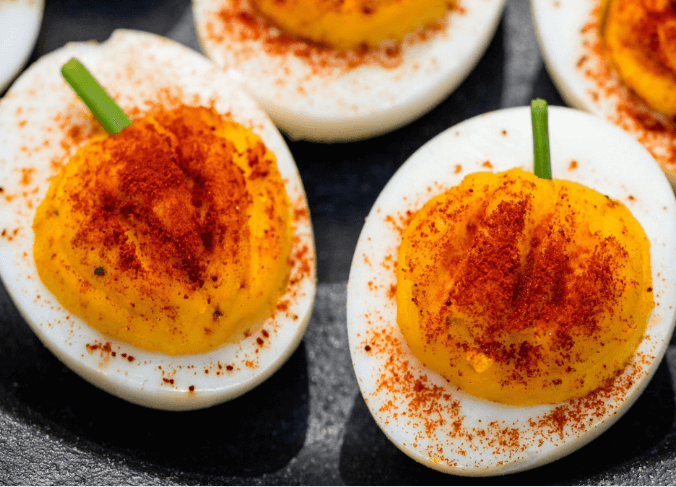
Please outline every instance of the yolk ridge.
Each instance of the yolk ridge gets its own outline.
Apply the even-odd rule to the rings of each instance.
[[[173,354],[204,353],[228,341],[236,341],[263,322],[285,290],[290,270],[289,259],[292,237],[290,203],[273,155],[251,130],[218,116],[213,110],[183,106],[173,110],[160,110],[136,121],[116,136],[95,139],[79,151],[55,178],[36,214],[34,256],[41,279],[63,305],[102,333],[147,350]]]
[[[668,117],[676,117],[676,10],[671,0],[604,0],[602,4],[601,38],[608,57],[617,70],[623,82],[637,94],[652,109]]]
[[[460,185],[431,200],[414,217],[404,233],[399,252],[397,295],[397,321],[413,353],[431,368],[473,396],[510,404],[554,403],[582,395],[605,384],[628,363],[641,340],[654,303],[652,298],[649,243],[640,225],[624,205],[579,184],[563,181],[545,181],[517,169],[502,174],[480,173],[468,176]]]
[[[366,46],[375,46],[385,40],[400,41],[405,34],[438,21],[454,6],[456,0],[252,0],[256,10],[283,31],[297,37],[341,49],[350,49]]]

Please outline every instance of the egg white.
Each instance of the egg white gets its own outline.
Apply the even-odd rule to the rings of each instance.
[[[430,110],[450,94],[465,78],[478,62],[492,38],[502,13],[505,0],[458,0],[464,12],[452,11],[448,14],[446,27],[427,41],[403,46],[403,63],[390,69],[368,63],[343,72],[340,68],[316,70],[311,62],[288,52],[282,55],[272,55],[265,52],[262,40],[241,41],[223,29],[218,13],[221,9],[234,10],[237,0],[192,0],[198,39],[206,55],[225,68],[258,102],[278,126],[292,138],[319,141],[347,141],[367,138],[382,134],[407,124]],[[215,40],[210,31],[223,35],[223,39]],[[304,42],[298,41],[297,47],[308,46]]]
[[[549,107],[552,168],[554,177],[579,182],[624,203],[642,225],[651,244],[652,276],[656,306],[650,317],[646,334],[630,366],[614,382],[614,392],[596,397],[603,405],[592,408],[583,400],[572,400],[556,405],[517,407],[491,402],[468,395],[425,366],[410,351],[396,323],[396,301],[391,286],[396,284],[396,264],[401,237],[400,215],[417,211],[432,197],[460,183],[467,174],[479,171],[504,171],[514,167],[533,171],[532,132],[529,108],[523,107],[493,112],[470,119],[443,132],[418,150],[396,173],[379,196],[360,235],[350,273],[347,297],[347,321],[350,351],[361,392],[376,422],[394,444],[415,460],[440,471],[469,476],[497,475],[520,471],[546,464],[574,451],[598,436],[621,416],[640,395],[659,364],[669,342],[675,319],[676,288],[672,278],[676,271],[676,200],[669,184],[657,164],[644,147],[614,125],[588,114],[567,108]],[[559,431],[550,416],[557,407],[559,411],[578,411],[584,422],[570,421]],[[424,390],[448,395],[427,400],[418,410],[412,398],[422,397],[412,385],[419,380]],[[627,387],[629,378],[635,382]]]
[[[0,92],[1,94],[19,72],[28,59],[36,42],[41,24],[44,8],[44,0],[13,0],[11,1],[0,1],[0,46],[3,46],[0,50]]]
[[[225,345],[210,353],[195,355],[172,356],[144,351],[103,335],[63,308],[41,282],[34,263],[32,223],[37,205],[41,202],[57,169],[51,166],[51,160],[66,161],[78,148],[60,145],[65,135],[73,126],[92,124],[91,114],[61,77],[60,67],[72,57],[78,57],[128,114],[136,107],[143,114],[157,104],[178,98],[183,104],[211,106],[257,133],[274,153],[294,210],[308,215],[306,198],[296,165],[282,137],[267,116],[213,63],[190,49],[156,35],[134,31],[117,30],[106,43],[72,43],[43,57],[23,73],[0,103],[0,187],[0,229],[4,231],[0,240],[0,276],[21,314],[46,347],[77,374],[106,391],[137,404],[166,410],[185,410],[206,407],[237,397],[262,382],[278,369],[297,347],[307,326],[313,306],[316,284],[314,239],[309,217],[295,220],[292,256],[304,252],[311,269],[307,273],[300,269],[302,261],[296,258],[291,276],[296,278],[282,298],[289,301],[289,310],[277,312],[262,325],[268,336],[259,331],[235,345]]]
[[[659,162],[673,187],[676,188],[676,167],[667,161],[668,150],[673,146],[674,142],[666,132],[648,130],[618,110],[620,103],[635,103],[626,100],[629,90],[621,81],[616,71],[611,66],[608,78],[602,80],[602,86],[594,79],[584,74],[588,69],[595,73],[609,62],[589,47],[599,40],[597,17],[596,13],[600,5],[600,0],[531,0],[531,10],[534,27],[543,57],[545,67],[564,100],[573,107],[588,111],[620,125],[635,137],[640,139]],[[646,106],[635,105],[641,110],[646,111]]]

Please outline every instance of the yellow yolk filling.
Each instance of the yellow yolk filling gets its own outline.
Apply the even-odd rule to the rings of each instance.
[[[650,244],[642,228],[623,204],[574,182],[543,180],[518,169],[498,174],[480,173],[470,175],[459,185],[432,199],[416,214],[402,236],[397,273],[397,321],[411,350],[424,364],[470,394],[488,400],[517,405],[556,403],[583,395],[603,385],[626,366],[644,335],[649,315],[654,306],[650,262]]]
[[[342,49],[348,49],[364,46],[375,46],[384,40],[401,40],[405,34],[442,19],[456,0],[252,0],[255,8],[283,31],[300,38]]]
[[[273,155],[254,132],[205,108],[181,107],[172,111],[159,111],[133,123],[116,136],[94,139],[71,159],[54,179],[34,219],[34,260],[42,280],[63,306],[104,334],[146,350],[176,355],[208,352],[228,341],[237,341],[268,318],[289,280],[292,233],[289,199]]]
[[[624,83],[635,92],[654,110],[670,117],[676,116],[676,11],[671,6],[670,0],[604,0],[602,7],[603,16],[601,27],[601,35],[610,58]]]

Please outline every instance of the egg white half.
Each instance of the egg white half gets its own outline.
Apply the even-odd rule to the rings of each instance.
[[[223,67],[255,98],[276,124],[292,138],[320,141],[347,141],[367,138],[382,134],[407,124],[430,110],[450,94],[465,78],[478,62],[492,38],[502,13],[504,0],[458,0],[463,11],[453,10],[447,15],[445,28],[425,41],[403,46],[403,60],[398,66],[387,68],[371,63],[360,65],[351,69],[331,68],[317,69],[316,64],[290,52],[296,49],[307,49],[307,44],[300,40],[281,54],[270,54],[265,51],[261,38],[243,41],[223,27],[219,11],[234,11],[241,0],[192,0],[198,38],[206,55]]]
[[[610,65],[594,48],[599,41],[597,12],[600,6],[600,0],[531,0],[531,11],[535,30],[547,71],[566,103],[574,107],[591,112],[621,126],[644,144],[658,161],[672,185],[676,189],[676,165],[668,160],[669,151],[674,147],[674,141],[669,133],[659,130],[651,130],[627,116],[620,109],[620,104],[628,104],[643,112],[651,111],[629,94],[630,90],[621,82],[617,73]],[[606,76],[598,73],[609,71]],[[596,73],[589,77],[587,72]]]
[[[297,347],[307,326],[313,306],[316,284],[314,239],[304,190],[294,161],[280,134],[266,115],[215,65],[199,54],[174,42],[152,34],[118,30],[104,43],[72,43],[43,57],[23,73],[0,103],[0,231],[0,277],[21,314],[46,347],[77,374],[106,391],[137,404],[168,410],[184,410],[202,408],[237,397],[263,381],[279,368]],[[64,163],[88,140],[61,145],[70,136],[87,133],[87,128],[96,124],[88,110],[61,77],[60,67],[72,57],[78,57],[127,113],[141,115],[159,103],[213,106],[217,111],[252,129],[274,153],[295,213],[294,230],[292,281],[282,299],[288,303],[288,309],[276,311],[263,325],[262,329],[237,344],[223,346],[209,354],[172,356],[144,351],[103,335],[63,308],[41,282],[34,263],[32,224],[35,212],[57,170],[52,161]]]
[[[676,271],[676,201],[668,181],[646,149],[619,128],[594,116],[568,108],[550,107],[549,120],[553,177],[579,182],[624,203],[642,225],[651,244],[652,276],[656,306],[650,317],[646,333],[630,366],[614,381],[611,389],[557,404],[528,407],[509,406],[469,396],[426,367],[410,352],[396,322],[396,263],[407,211],[416,212],[432,197],[460,183],[467,174],[479,171],[503,171],[516,167],[533,171],[532,129],[529,108],[523,107],[493,112],[470,119],[443,132],[418,150],[396,173],[379,196],[360,235],[350,273],[347,297],[347,321],[350,351],[361,392],[376,422],[394,444],[415,460],[440,471],[469,476],[497,475],[520,471],[546,464],[574,451],[598,436],[621,416],[638,397],[659,365],[670,339],[676,316],[676,288],[672,278]]]
[[[14,0],[10,1],[0,1],[0,52],[0,94],[19,72],[28,59],[36,42],[41,24],[44,7],[44,0]]]

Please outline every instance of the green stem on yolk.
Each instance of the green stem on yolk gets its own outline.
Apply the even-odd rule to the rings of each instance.
[[[545,179],[552,179],[550,156],[548,128],[547,107],[547,101],[540,99],[531,100],[531,109],[534,145],[534,171],[536,176]]]
[[[106,92],[103,88],[82,64],[77,59],[72,58],[62,66],[61,72],[64,78],[91,111],[99,122],[104,128],[108,134],[113,135],[118,133],[132,122],[124,112]]]

